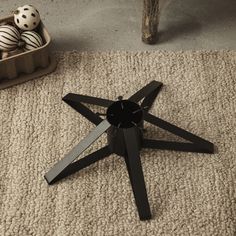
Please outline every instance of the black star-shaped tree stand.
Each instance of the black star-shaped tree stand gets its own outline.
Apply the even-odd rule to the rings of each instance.
[[[148,201],[144,178],[139,153],[142,148],[147,148],[190,152],[209,153],[214,153],[214,145],[210,142],[152,115],[148,112],[152,105],[162,86],[162,82],[152,81],[125,101],[120,97],[115,101],[88,96],[69,93],[62,99],[69,105],[97,126],[76,146],[44,176],[48,184],[52,184],[59,180],[76,172],[114,153],[120,156],[124,157],[140,219],[141,220],[147,220],[151,218],[150,206]],[[147,139],[143,138],[143,128],[144,121],[148,122],[174,134],[191,142],[179,142]],[[107,145],[83,158],[76,161],[74,160],[81,154],[105,132],[107,133]],[[101,118],[101,114],[93,112],[82,103],[97,105],[107,108],[105,120]]]

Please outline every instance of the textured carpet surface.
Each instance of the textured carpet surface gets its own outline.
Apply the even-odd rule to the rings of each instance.
[[[236,53],[228,51],[198,52],[160,52],[130,53],[126,52],[82,53],[71,52],[57,55],[59,62],[57,70],[52,75],[4,90],[0,91],[0,204],[0,235],[23,236],[33,235],[37,236],[118,235],[218,235],[223,236],[236,234],[236,130]],[[92,129],[93,125],[67,105],[60,99],[69,92],[73,92],[112,99],[116,99],[120,95],[131,94],[152,80],[162,81],[165,85],[150,112],[162,118],[215,143],[218,149],[217,154],[213,155],[162,151],[141,150],[142,162],[153,219],[147,222],[139,221],[124,161],[119,157],[113,155],[50,187],[49,187],[42,176]],[[146,136],[174,140],[175,138],[147,124]],[[102,136],[86,153],[92,152],[106,144],[106,137]],[[90,109],[97,110],[97,106]]]

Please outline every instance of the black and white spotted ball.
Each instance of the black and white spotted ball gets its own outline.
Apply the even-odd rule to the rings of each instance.
[[[25,43],[23,48],[24,48],[25,51],[33,50],[42,46],[43,46],[43,41],[40,35],[37,33],[33,31],[26,31],[21,34],[21,41],[23,41]]]
[[[39,25],[40,21],[40,15],[37,9],[31,5],[25,5],[21,7],[16,8],[18,9],[14,11],[14,21],[17,26],[20,29],[25,31],[26,30],[33,30]]]
[[[9,25],[3,25],[1,26],[0,27],[0,50],[5,51],[10,51],[16,49],[20,40],[20,34],[17,29],[13,26]]]

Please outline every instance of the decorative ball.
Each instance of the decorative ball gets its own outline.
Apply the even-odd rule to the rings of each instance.
[[[21,41],[25,42],[24,43],[23,48],[27,51],[35,49],[42,46],[43,45],[43,41],[40,35],[37,33],[33,31],[26,31],[21,34]]]
[[[33,30],[39,25],[40,21],[40,17],[39,13],[37,9],[31,5],[24,5],[24,6],[17,8],[17,9],[14,13],[14,21],[17,26],[22,30]]]
[[[18,45],[20,38],[20,34],[17,29],[13,26],[7,25],[2,25],[4,26],[0,26],[0,50],[5,51],[10,51],[16,49]]]

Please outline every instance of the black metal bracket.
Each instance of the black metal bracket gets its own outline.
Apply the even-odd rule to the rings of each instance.
[[[113,153],[124,157],[128,172],[140,220],[146,220],[151,219],[151,213],[147,195],[139,152],[143,148],[164,149],[168,150],[203,153],[214,153],[214,144],[187,131],[150,114],[148,112],[153,104],[163,84],[160,82],[152,81],[133,95],[127,100],[123,100],[122,95],[116,101],[88,96],[69,93],[62,99],[69,105],[81,114],[91,122],[97,125],[89,134],[49,171],[45,174],[45,178],[48,184],[52,184],[108,156]],[[144,121],[148,122],[182,138],[190,142],[176,142],[160,140],[154,140],[143,138],[144,125]],[[83,152],[105,132],[107,133],[108,144],[104,147],[96,151],[77,161],[75,161]],[[107,108],[106,114],[95,113],[81,103],[91,104]],[[99,116],[107,116],[103,119]]]

